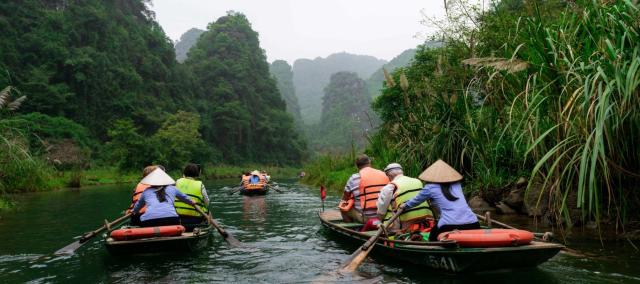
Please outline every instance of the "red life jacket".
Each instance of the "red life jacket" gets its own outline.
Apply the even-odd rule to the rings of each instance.
[[[131,213],[135,205],[140,198],[142,192],[150,186],[146,184],[139,183],[136,187],[132,196],[132,202],[128,209],[127,208],[127,213]],[[140,209],[138,213],[142,214],[146,211],[146,205]]]
[[[386,174],[382,171],[369,167],[365,167],[359,171],[360,177],[359,200],[363,213],[373,211],[374,213],[377,209],[377,202],[378,196],[382,188],[390,182]]]

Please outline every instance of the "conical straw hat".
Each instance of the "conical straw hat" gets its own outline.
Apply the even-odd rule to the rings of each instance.
[[[253,170],[251,173],[251,175],[260,175],[260,172],[256,170]]]
[[[151,186],[161,186],[174,184],[176,183],[174,179],[173,179],[161,169],[157,168],[152,172],[140,181],[140,183],[147,184]]]
[[[426,182],[437,183],[448,183],[455,182],[459,181],[463,179],[462,175],[445,162],[439,159],[434,163],[426,169],[419,175],[419,179],[420,179]]]

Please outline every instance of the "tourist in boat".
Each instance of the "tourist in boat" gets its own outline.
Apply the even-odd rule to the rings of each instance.
[[[249,180],[251,177],[251,173],[249,171],[245,171],[241,177],[241,179],[240,186],[245,187],[249,184]]]
[[[133,207],[139,199],[143,191],[149,187],[149,185],[142,183],[138,183],[134,189],[132,196],[132,201],[129,207],[126,211],[127,214],[132,212]],[[140,210],[140,214],[132,214],[130,220],[130,224],[133,226],[140,226],[140,215],[146,211],[146,207],[142,207]],[[157,168],[162,166],[151,165],[146,167],[143,169],[142,178],[146,177],[148,175],[152,172]]]
[[[390,183],[383,187],[377,201],[377,214],[379,219],[386,225],[398,207],[418,195],[422,188],[422,182],[418,179],[409,177],[404,175],[402,166],[397,163],[391,163],[385,167],[384,171],[391,181]],[[392,230],[398,230],[404,232],[422,231],[428,229],[430,225],[429,221],[434,217],[426,201],[409,210],[404,211],[392,225]]]
[[[157,168],[139,182],[150,186],[142,192],[140,199],[136,203],[132,211],[133,214],[139,214],[139,210],[146,205],[146,212],[140,216],[141,226],[146,227],[173,225],[179,225],[180,221],[179,217],[174,206],[174,202],[176,197],[192,207],[196,205],[190,198],[175,187],[175,181],[161,169]]]
[[[260,171],[260,174],[263,176],[267,183],[271,181],[270,180],[271,176],[266,173],[266,171]]]
[[[347,182],[344,188],[344,193],[339,205],[344,222],[354,222],[365,223],[370,219],[376,217],[378,195],[382,187],[389,183],[389,179],[384,172],[371,167],[371,159],[366,155],[362,154],[357,157],[355,163],[360,172],[352,175]]]
[[[437,207],[440,213],[439,219],[437,225],[430,231],[429,241],[437,241],[437,237],[441,233],[455,230],[476,229],[480,228],[477,218],[468,205],[463,194],[461,183],[462,175],[442,160],[439,160],[430,166],[418,177],[427,183],[417,196],[401,205],[404,210],[408,210],[422,205],[425,201],[430,200],[431,205]]]
[[[201,169],[197,164],[190,163],[185,166],[183,173],[183,177],[176,181],[176,188],[196,202],[197,205],[206,215],[209,211],[208,206],[209,202],[209,198],[205,187],[201,180],[197,180],[201,173]],[[179,215],[181,224],[187,227],[193,227],[189,225],[195,225],[200,224],[206,221],[205,217],[196,211],[194,207],[176,199],[174,206],[178,215]]]
[[[249,188],[253,189],[258,188],[264,188],[267,182],[265,176],[261,174],[258,170],[255,170],[250,173],[249,181],[248,179],[248,184],[244,186],[246,188],[244,189]]]

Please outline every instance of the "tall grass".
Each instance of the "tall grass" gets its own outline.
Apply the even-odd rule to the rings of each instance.
[[[525,19],[522,26],[516,29],[517,38],[525,47],[515,55],[531,64],[530,76],[518,82],[521,93],[514,97],[509,115],[510,120],[509,129],[522,141],[528,145],[526,156],[536,162],[530,174],[540,179],[552,201],[557,215],[572,224],[569,204],[574,204],[581,209],[582,219],[593,220],[599,224],[602,216],[614,216],[618,224],[623,224],[628,212],[624,200],[628,195],[638,195],[633,191],[640,175],[640,152],[637,144],[640,138],[640,11],[637,4],[630,1],[617,1],[613,3],[594,2],[586,2],[584,7],[570,6],[557,23],[547,23],[536,17]]]
[[[529,181],[528,189],[538,194],[538,204],[547,201],[550,209],[547,216],[570,225],[580,222],[608,220],[622,226],[632,217],[639,217],[633,209],[640,208],[640,195],[637,191],[640,178],[640,36],[640,11],[637,1],[526,1],[522,7],[497,4],[489,11],[484,11],[439,34],[445,41],[444,48],[420,50],[409,67],[387,74],[383,94],[374,103],[374,107],[384,122],[377,135],[371,138],[368,152],[386,162],[401,162],[409,175],[416,175],[429,164],[441,157],[465,174],[467,187],[493,201],[499,200],[505,192],[495,191],[525,175]],[[325,157],[311,167],[328,176],[308,178],[326,182],[331,173],[346,181],[353,160],[346,157]],[[466,21],[475,23],[465,28]]]

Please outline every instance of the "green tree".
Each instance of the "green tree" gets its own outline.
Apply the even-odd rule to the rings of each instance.
[[[181,168],[185,164],[189,162],[208,162],[206,157],[199,154],[207,153],[206,146],[198,130],[200,126],[200,118],[198,114],[183,111],[179,111],[175,114],[169,115],[160,128],[152,137],[154,144],[158,147],[157,151],[159,155],[156,159],[157,162],[171,169]]]

